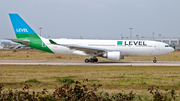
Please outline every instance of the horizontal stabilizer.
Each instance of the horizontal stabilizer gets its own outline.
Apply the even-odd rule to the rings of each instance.
[[[19,42],[25,45],[29,45],[30,43],[30,41],[28,40],[23,40],[11,39],[5,38],[8,40],[10,40],[14,42]]]

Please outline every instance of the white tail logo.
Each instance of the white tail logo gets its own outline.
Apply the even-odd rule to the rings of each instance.
[[[17,27],[16,32],[27,32],[29,31],[25,28],[18,28]]]

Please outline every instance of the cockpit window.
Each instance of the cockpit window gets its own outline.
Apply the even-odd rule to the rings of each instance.
[[[165,45],[165,47],[169,47],[169,45]]]

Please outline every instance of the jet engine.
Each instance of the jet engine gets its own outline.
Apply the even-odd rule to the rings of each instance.
[[[111,52],[107,52],[103,54],[103,57],[111,60],[120,60],[121,58],[121,52],[117,51],[113,51]]]

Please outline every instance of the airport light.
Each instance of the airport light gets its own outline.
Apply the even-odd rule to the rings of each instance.
[[[153,34],[153,38],[155,41],[154,36],[154,31]]]
[[[40,29],[40,37],[41,35],[41,29],[44,29],[42,27],[38,28]]]
[[[138,40],[139,40],[138,36],[140,35],[136,35]]]
[[[129,28],[130,30],[130,38],[132,38],[132,29],[134,28]]]
[[[161,39],[161,35],[163,34],[158,34]]]

